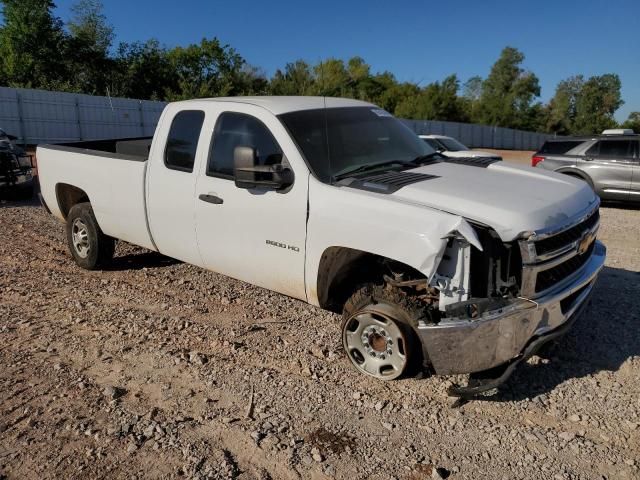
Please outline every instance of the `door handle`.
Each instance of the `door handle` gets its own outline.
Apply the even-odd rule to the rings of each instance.
[[[224,203],[223,199],[215,195],[207,194],[199,194],[199,199],[205,202],[214,204],[219,205]]]

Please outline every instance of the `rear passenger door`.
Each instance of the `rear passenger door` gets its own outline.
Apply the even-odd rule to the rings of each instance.
[[[601,139],[585,152],[585,158],[584,169],[593,180],[596,191],[603,199],[616,200],[627,200],[630,192],[634,165],[635,146],[633,140],[625,139]]]
[[[147,175],[147,213],[150,232],[158,250],[165,255],[197,265],[202,263],[197,244],[194,211],[197,170],[202,154],[207,148],[199,148],[199,144],[208,142],[203,133],[203,126],[205,119],[205,112],[199,109],[185,110],[178,110],[178,106],[168,106],[161,119],[151,151]]]

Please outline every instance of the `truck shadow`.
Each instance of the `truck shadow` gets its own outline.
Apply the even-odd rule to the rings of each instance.
[[[622,210],[640,210],[640,202],[618,202],[606,200],[603,200],[601,204],[602,207],[619,209]]]
[[[492,401],[517,401],[544,395],[550,392],[557,386],[571,379],[592,376],[602,371],[618,371],[628,359],[640,355],[640,272],[605,267],[601,274],[592,297],[592,303],[578,320],[571,331],[532,361],[520,365],[509,380],[499,388],[495,395],[479,398]]]
[[[30,197],[32,198],[27,198],[19,192],[15,192],[4,190],[0,190],[0,208],[34,207],[39,207],[41,206],[36,196]]]
[[[103,270],[110,271],[140,270],[146,268],[159,268],[166,267],[178,264],[182,262],[173,258],[165,256],[157,252],[151,251],[147,251],[139,253],[132,253],[114,257],[111,263]]]
[[[40,202],[38,198],[38,193],[40,192],[38,179],[35,176],[33,184],[33,190],[19,189],[12,188],[5,185],[0,186],[0,208],[32,207],[37,207],[41,206]]]

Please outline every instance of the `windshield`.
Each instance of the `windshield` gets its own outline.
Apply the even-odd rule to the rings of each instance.
[[[444,138],[438,138],[438,141],[444,145],[447,151],[453,151],[451,152],[460,151],[469,151],[468,147],[467,147],[455,139],[451,138],[447,138],[443,137]]]
[[[278,116],[288,130],[303,153],[309,166],[316,177],[326,183],[332,182],[337,176],[362,167],[383,164],[389,168],[396,164],[408,163],[417,158],[435,152],[406,126],[386,111],[373,107],[347,107],[298,111]]]

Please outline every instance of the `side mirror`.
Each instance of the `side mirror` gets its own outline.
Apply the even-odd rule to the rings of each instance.
[[[280,163],[272,165],[259,165],[257,155],[254,148],[243,146],[239,146],[234,149],[234,175],[236,187],[244,189],[264,188],[269,189],[280,190],[288,187],[293,184],[294,178],[293,171]]]

